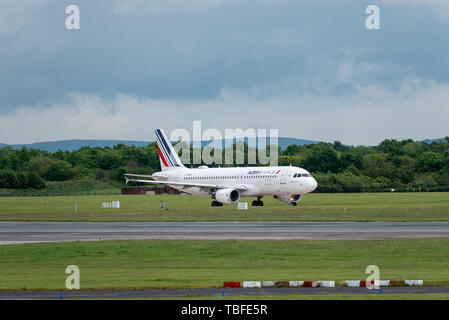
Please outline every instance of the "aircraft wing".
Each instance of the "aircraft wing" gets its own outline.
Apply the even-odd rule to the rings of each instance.
[[[125,176],[126,182],[127,184],[129,181],[136,182],[148,183],[159,184],[172,185],[190,187],[198,187],[206,189],[222,189],[231,188],[236,189],[242,191],[244,191],[248,189],[245,185],[231,186],[233,185],[222,185],[214,184],[196,183],[185,182],[163,181],[155,180],[133,179],[129,179],[129,178]]]

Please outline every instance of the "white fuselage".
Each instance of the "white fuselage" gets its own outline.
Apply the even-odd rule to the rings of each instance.
[[[165,180],[182,183],[198,183],[224,185],[237,187],[241,185],[247,188],[241,192],[241,197],[246,197],[274,195],[292,195],[297,194],[301,195],[311,192],[317,188],[317,181],[305,170],[299,167],[285,166],[277,166],[275,167],[247,167],[213,168],[202,167],[194,169],[180,168],[156,173],[152,176],[158,180]],[[211,194],[200,187],[192,186],[169,185],[174,188],[195,195],[209,196]]]

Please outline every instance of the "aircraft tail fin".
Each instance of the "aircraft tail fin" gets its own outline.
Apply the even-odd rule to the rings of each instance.
[[[185,167],[184,166],[179,157],[162,129],[156,129],[155,133],[156,133],[157,144],[159,157],[162,171]]]

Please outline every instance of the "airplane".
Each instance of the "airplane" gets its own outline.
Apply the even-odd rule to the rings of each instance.
[[[257,199],[252,202],[252,206],[263,206],[262,197],[267,196],[272,196],[280,201],[296,207],[302,196],[315,190],[317,186],[317,182],[308,171],[302,168],[290,166],[242,167],[209,168],[201,165],[197,168],[189,168],[185,167],[162,129],[155,129],[157,145],[161,167],[161,171],[151,175],[133,174],[124,174],[126,183],[131,181],[136,182],[166,185],[186,193],[201,196],[210,196],[213,200],[210,206],[217,207],[226,204],[235,204],[243,197],[256,197]]]

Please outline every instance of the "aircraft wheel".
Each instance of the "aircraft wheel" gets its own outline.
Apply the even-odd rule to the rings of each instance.
[[[295,202],[291,202],[290,205],[293,206],[297,206],[297,203]]]
[[[252,203],[252,206],[262,206],[264,205],[263,201],[258,200],[254,200]]]

